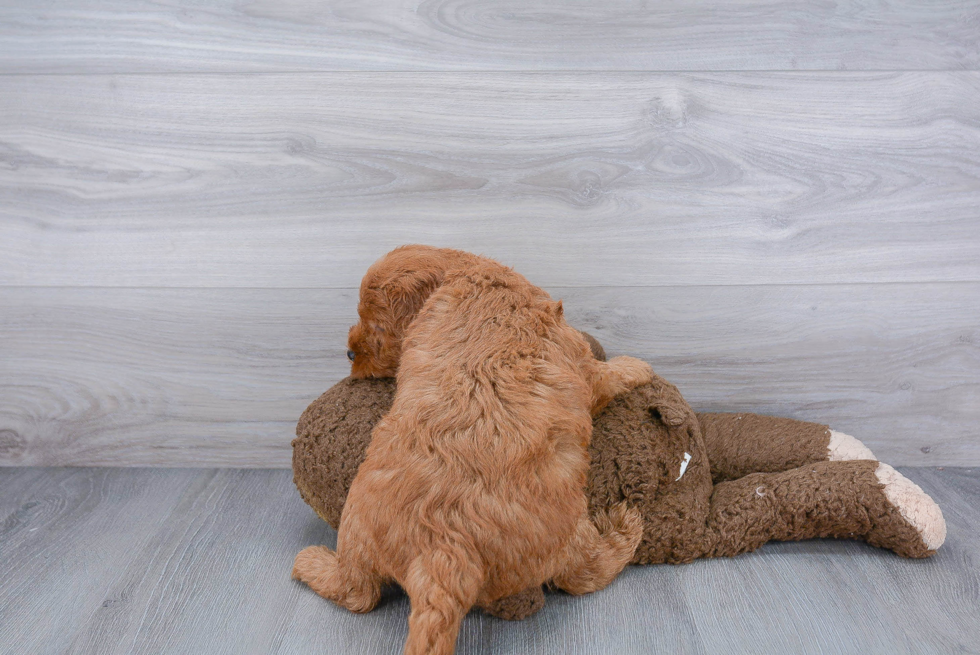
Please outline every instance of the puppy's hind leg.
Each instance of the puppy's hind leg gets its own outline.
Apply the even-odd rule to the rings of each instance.
[[[594,416],[599,412],[615,397],[637,386],[651,382],[655,376],[649,364],[634,357],[617,356],[606,362],[595,361],[597,373],[593,379],[593,394],[591,411]]]
[[[401,583],[410,599],[411,607],[408,636],[404,651],[405,655],[451,655],[454,651],[459,630],[463,619],[475,603],[484,582],[484,575],[477,565],[469,560],[463,552],[447,547],[421,555],[410,565],[406,579]]]
[[[554,585],[572,594],[584,594],[599,590],[608,585],[632,559],[644,533],[641,514],[635,509],[628,509],[623,502],[611,509],[608,513],[597,517],[598,527],[584,514],[566,551],[568,559],[561,573],[553,578]]]
[[[373,610],[380,598],[381,578],[367,567],[340,556],[332,550],[324,546],[312,546],[304,549],[296,556],[291,578],[304,582],[316,593],[354,612],[367,612]]]

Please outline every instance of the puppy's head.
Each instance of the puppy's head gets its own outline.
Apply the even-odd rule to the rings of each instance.
[[[350,328],[348,336],[348,348],[347,355],[351,362],[351,376],[355,378],[375,378],[394,377],[400,360],[401,340],[394,326],[396,322],[394,314],[384,302],[378,302],[378,289],[365,289],[362,285],[361,298],[358,306],[359,322]]]
[[[351,376],[355,378],[372,378],[394,377],[399,365],[403,339],[410,324],[418,314],[428,297],[442,284],[446,271],[476,260],[476,256],[460,251],[417,245],[402,246],[387,254],[369,268],[361,283],[358,308],[359,322],[350,329],[348,339],[348,357],[351,361]]]

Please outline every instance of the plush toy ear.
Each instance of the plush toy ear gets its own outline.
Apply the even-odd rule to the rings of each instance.
[[[697,417],[687,402],[680,393],[677,387],[655,374],[653,379],[647,388],[647,397],[649,404],[649,411],[659,416],[662,421],[669,426],[676,427],[689,423],[692,428],[697,427]]]

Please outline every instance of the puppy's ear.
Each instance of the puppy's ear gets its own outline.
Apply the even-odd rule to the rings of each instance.
[[[385,294],[387,303],[392,309],[398,323],[405,327],[415,318],[428,298],[442,283],[444,276],[443,271],[414,271],[399,278],[396,283],[385,287]]]
[[[555,317],[559,319],[563,317],[563,307],[562,300],[559,300],[554,306],[554,313]]]

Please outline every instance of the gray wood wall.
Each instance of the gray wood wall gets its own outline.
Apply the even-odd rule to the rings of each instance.
[[[716,1],[685,3],[437,0],[363,3],[322,0],[174,1],[69,0],[55,5],[16,0],[0,5],[0,465],[288,466],[294,421],[310,401],[346,373],[345,335],[355,316],[356,286],[365,268],[388,249],[409,241],[459,247],[499,258],[563,299],[572,323],[598,336],[611,352],[644,356],[700,409],[770,413],[829,423],[864,440],[881,458],[899,465],[980,465],[980,8],[977,3]]]

